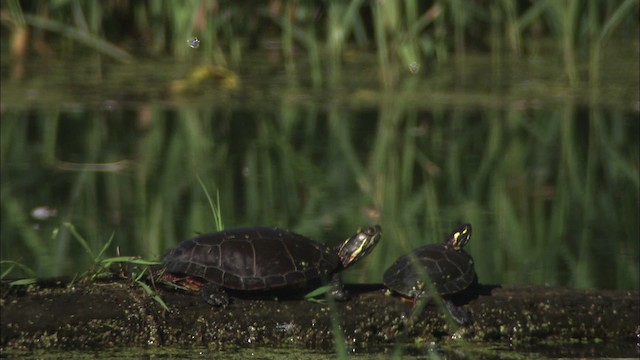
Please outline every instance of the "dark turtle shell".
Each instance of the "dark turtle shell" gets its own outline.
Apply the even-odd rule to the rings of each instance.
[[[198,278],[224,288],[236,290],[266,290],[302,284],[308,281],[326,278],[332,273],[344,267],[338,254],[334,249],[295,233],[283,230],[257,227],[231,230],[202,235],[182,242],[165,254],[163,261],[167,273],[184,275]]]
[[[471,237],[471,225],[464,224],[449,235],[443,244],[430,244],[416,249],[412,252],[399,258],[383,275],[383,282],[386,287],[404,296],[412,298],[428,296],[428,288],[425,283],[429,278],[439,294],[446,295],[459,292],[469,287],[476,278],[473,260],[470,255],[462,249]]]

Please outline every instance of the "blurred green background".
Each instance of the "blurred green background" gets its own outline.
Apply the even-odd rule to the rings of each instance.
[[[289,1],[2,1],[0,130],[2,275],[6,277],[71,275],[88,270],[93,260],[61,224],[71,222],[97,252],[114,232],[115,236],[106,256],[135,255],[157,260],[165,249],[196,234],[215,230],[213,217],[198,175],[214,198],[218,192],[225,228],[261,225],[286,228],[334,245],[364,225],[379,223],[383,229],[383,241],[369,257],[344,274],[350,282],[380,282],[382,272],[399,256],[418,246],[440,241],[462,221],[473,224],[473,237],[466,249],[473,255],[481,283],[534,284],[638,290],[640,234],[638,1]]]

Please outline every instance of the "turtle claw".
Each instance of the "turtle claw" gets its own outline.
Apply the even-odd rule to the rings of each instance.
[[[203,300],[212,306],[225,308],[229,303],[229,298],[225,291],[219,287],[211,283],[205,283],[199,292]]]

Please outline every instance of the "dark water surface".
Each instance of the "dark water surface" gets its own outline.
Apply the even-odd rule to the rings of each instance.
[[[471,357],[477,359],[511,359],[515,357],[525,359],[550,358],[590,358],[606,356],[611,357],[632,357],[638,354],[632,346],[611,344],[561,344],[537,346],[493,344],[470,344],[444,347],[433,344],[423,344],[402,347],[371,349],[371,352],[352,352],[348,353],[348,358],[376,359],[386,359],[396,357],[404,359],[422,359],[435,357],[451,359],[466,359]],[[109,351],[35,351],[25,352],[15,351],[2,353],[6,356],[28,359],[126,359],[137,358],[160,359],[262,359],[260,360],[289,358],[296,359],[311,359],[316,360],[337,358],[335,353],[300,349],[252,347],[235,349],[219,350],[195,347],[186,349],[173,349],[169,348],[149,349],[138,348],[116,349]]]

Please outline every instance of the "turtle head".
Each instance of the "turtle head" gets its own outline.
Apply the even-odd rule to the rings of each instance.
[[[358,232],[344,241],[342,244],[337,247],[337,253],[344,268],[352,265],[370,253],[380,240],[381,236],[381,228],[378,224],[373,226],[358,230]]]
[[[472,233],[472,229],[470,224],[464,224],[455,230],[450,234],[445,242],[445,246],[446,245],[457,251],[463,248],[467,243],[470,239]]]

